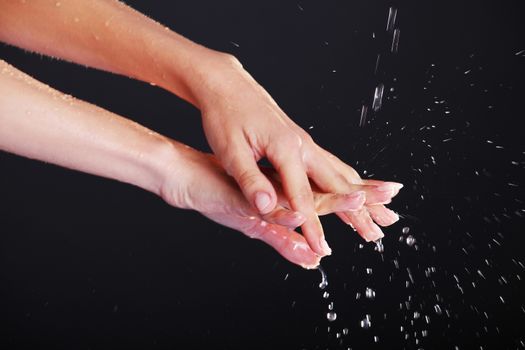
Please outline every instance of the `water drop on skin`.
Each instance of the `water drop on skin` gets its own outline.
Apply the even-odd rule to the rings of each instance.
[[[327,313],[327,320],[331,322],[335,321],[337,317],[337,314],[334,312],[332,311]]]

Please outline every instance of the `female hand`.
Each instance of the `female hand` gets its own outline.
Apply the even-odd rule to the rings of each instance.
[[[169,163],[164,183],[161,188],[161,196],[170,204],[177,207],[196,210],[216,222],[244,233],[249,237],[259,239],[270,245],[288,260],[305,268],[317,267],[321,258],[309,245],[303,236],[293,230],[305,222],[306,218],[302,214],[287,209],[292,207],[281,189],[278,174],[270,169],[260,169],[276,191],[276,207],[266,214],[260,214],[246,199],[235,181],[225,171],[213,155],[199,152],[186,146],[174,143],[179,150],[177,160]],[[336,212],[343,213],[353,213],[362,210],[365,201],[372,203],[389,201],[388,195],[375,189],[378,186],[364,185],[352,185],[349,193],[341,194],[313,192],[313,204],[316,215],[324,215]]]
[[[194,88],[193,92],[198,101],[198,105],[202,112],[203,127],[209,144],[227,173],[234,177],[248,202],[262,214],[270,213],[278,204],[278,195],[268,178],[262,172],[256,163],[263,158],[267,158],[276,170],[282,182],[282,188],[291,209],[302,214],[306,219],[302,226],[302,232],[311,249],[320,256],[328,255],[331,251],[325,239],[321,224],[316,213],[311,181],[321,192],[332,193],[350,193],[359,185],[365,185],[375,189],[375,193],[382,193],[382,200],[368,200],[365,208],[359,211],[338,214],[346,223],[351,224],[367,241],[379,239],[384,235],[374,221],[385,226],[398,220],[397,215],[383,206],[397,194],[402,185],[397,183],[365,181],[360,178],[356,171],[317,145],[308,134],[287,116],[264,89],[244,70],[237,60],[230,56],[223,56],[211,65],[199,88]]]

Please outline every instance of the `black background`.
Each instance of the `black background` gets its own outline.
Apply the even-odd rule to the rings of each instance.
[[[212,48],[233,53],[293,119],[310,132],[317,142],[342,158],[366,176],[401,181],[407,186],[391,206],[404,218],[386,231],[384,255],[364,243],[334,216],[322,219],[334,254],[322,262],[328,274],[330,298],[326,301],[318,287],[319,273],[292,266],[263,244],[208,221],[197,213],[171,208],[156,197],[134,187],[2,153],[0,159],[0,340],[4,348],[103,349],[117,348],[184,349],[348,349],[509,349],[524,348],[523,245],[523,109],[525,57],[515,54],[525,49],[524,24],[517,1],[311,1],[183,1],[176,2],[126,1],[134,7],[193,40]],[[12,47],[0,46],[0,58],[58,89],[135,120],[151,128],[200,149],[207,149],[197,110],[164,91],[139,82],[28,53]],[[370,103],[377,83],[387,86],[381,111],[369,114],[365,127],[359,127],[360,105]],[[398,6],[397,27],[401,30],[399,54],[389,54],[390,34],[385,32],[388,6]],[[326,320],[327,303],[333,300],[338,317],[332,324]],[[401,228],[407,226],[417,243],[413,246],[405,245]],[[358,325],[370,313],[373,327],[365,331]],[[377,291],[374,302],[363,297],[365,286]],[[373,74],[377,53],[381,56],[378,73]],[[336,337],[345,326],[350,335]],[[439,304],[444,313],[436,314],[434,304]]]

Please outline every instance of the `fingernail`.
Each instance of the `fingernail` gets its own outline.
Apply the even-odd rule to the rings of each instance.
[[[317,269],[319,265],[319,263],[318,263],[311,265],[305,264],[301,264],[299,265],[305,269],[310,270],[312,270]]]
[[[357,198],[362,197],[367,193],[364,191],[358,191],[348,194],[348,198]]]
[[[363,191],[358,191],[357,193],[353,193],[348,196],[352,200],[352,204],[353,208],[349,209],[350,211],[354,211],[358,210],[362,208],[366,201],[366,193]]]
[[[372,231],[371,231],[366,235],[366,239],[369,243],[371,241],[376,241],[376,240],[384,237],[384,235],[380,228],[376,225],[373,225]]]
[[[393,184],[394,183],[385,183],[381,185],[380,185],[375,188],[377,191],[384,192],[392,192],[396,189],[395,188]]]
[[[394,188],[394,190],[398,191],[404,187],[405,186],[401,183],[393,182],[389,182]]]
[[[261,214],[266,214],[269,212],[268,207],[271,201],[270,197],[267,193],[263,192],[257,192],[255,198],[255,204],[257,208]]]
[[[325,255],[331,255],[332,251],[325,239],[326,238],[322,237],[321,236],[320,243],[321,248]]]
[[[390,211],[391,219],[392,217],[393,222],[395,222],[399,221],[399,215],[396,213],[392,211]]]

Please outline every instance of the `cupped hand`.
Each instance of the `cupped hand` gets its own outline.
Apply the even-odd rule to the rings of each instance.
[[[305,268],[313,268],[318,266],[321,256],[311,249],[304,236],[293,230],[303,224],[306,219],[302,214],[288,209],[292,207],[280,187],[278,175],[272,169],[263,169],[264,175],[276,190],[276,204],[273,210],[264,214],[259,213],[246,199],[235,180],[227,174],[214,155],[203,153],[187,147],[181,147],[180,156],[167,172],[166,179],[161,191],[162,197],[170,204],[178,207],[196,210],[214,221],[243,233],[250,237],[259,239],[270,245],[288,260]],[[354,185],[350,192],[342,194],[312,192],[314,211],[320,215],[324,215],[336,212],[343,213],[350,213],[362,210],[367,197],[374,198],[374,192],[369,185]],[[375,197],[379,200],[385,200],[380,193]]]
[[[401,188],[401,184],[389,182],[374,182],[362,180],[355,170],[316,144],[308,134],[285,114],[267,92],[250,76],[234,58],[230,57],[214,69],[212,73],[203,81],[202,86],[196,93],[201,111],[204,130],[208,141],[214,153],[226,171],[235,179],[248,202],[261,214],[268,214],[276,208],[279,200],[277,192],[269,179],[262,172],[257,163],[260,159],[267,158],[276,170],[281,180],[282,190],[291,209],[300,213],[306,218],[301,228],[305,238],[313,252],[321,256],[329,255],[331,251],[325,239],[322,227],[315,209],[315,199],[311,183],[324,193],[349,193],[357,186],[366,186],[377,195],[367,197],[366,207],[356,212],[342,212],[338,213],[342,220],[351,225],[368,241],[380,238],[384,235],[376,223],[385,226],[391,224],[398,219],[395,213],[384,207]]]

